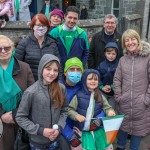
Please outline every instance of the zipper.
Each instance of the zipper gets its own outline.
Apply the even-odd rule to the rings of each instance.
[[[48,88],[48,92],[50,100],[50,117],[51,121],[50,119],[51,123],[50,121],[50,126],[52,129],[52,112],[51,108],[52,108],[51,102],[51,98],[49,90],[49,85]]]
[[[131,131],[130,131],[132,135],[132,109],[133,101],[132,103],[133,97],[133,74],[134,60],[134,56],[132,56],[132,64],[131,77],[131,101],[130,105],[131,109],[130,107],[131,111]]]

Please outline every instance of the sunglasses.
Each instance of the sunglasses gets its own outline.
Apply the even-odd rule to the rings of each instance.
[[[7,47],[0,48],[0,52],[2,52],[3,49],[5,52],[9,52],[11,50],[11,46]]]

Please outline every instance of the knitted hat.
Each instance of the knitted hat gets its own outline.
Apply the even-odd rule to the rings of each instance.
[[[81,60],[76,57],[74,57],[69,59],[68,59],[65,64],[64,72],[67,72],[68,69],[73,66],[77,66],[81,68],[80,69],[82,70],[83,73],[83,65],[81,61],[79,61]]]
[[[55,15],[56,15],[60,16],[61,20],[64,18],[64,14],[62,10],[58,9],[54,9],[50,14],[50,16]]]

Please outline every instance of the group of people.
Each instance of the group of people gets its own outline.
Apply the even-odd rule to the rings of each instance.
[[[131,134],[130,145],[130,150],[139,150],[142,137],[150,133],[150,86],[149,82],[150,78],[150,44],[141,40],[139,35],[135,30],[131,29],[126,30],[122,36],[117,30],[117,19],[112,13],[105,16],[102,30],[93,36],[90,45],[85,31],[76,25],[79,17],[79,10],[74,6],[69,6],[64,15],[62,11],[58,9],[52,10],[48,17],[47,13],[47,9],[53,9],[45,6],[45,14],[36,14],[30,22],[31,33],[27,38],[23,39],[14,48],[14,43],[6,36],[0,35],[0,84],[2,91],[0,94],[0,114],[3,125],[3,135],[0,141],[0,150],[13,150],[15,139],[18,128],[18,125],[28,133],[29,137],[30,150],[47,150],[54,149],[53,145],[56,144],[56,149],[67,150],[73,149],[98,150],[112,149],[112,145],[109,145],[101,139],[105,139],[103,126],[101,118],[107,116],[114,116],[117,114],[124,114],[125,117],[117,136],[117,146],[116,150],[125,150],[128,134]],[[64,23],[61,22],[64,18]]]
[[[1,21],[0,28],[4,28],[6,24],[6,21],[31,21],[31,20],[34,16],[34,15],[31,11],[30,13],[29,7],[32,2],[32,0],[20,0],[22,1],[18,0],[0,0],[0,17]],[[42,8],[40,12],[40,13],[44,14],[49,20],[50,16],[49,13],[53,11],[54,9],[58,9],[57,8],[53,3],[50,3],[50,0],[45,0],[45,3]],[[64,16],[61,16],[61,20],[63,17]],[[62,11],[61,13],[63,13]]]

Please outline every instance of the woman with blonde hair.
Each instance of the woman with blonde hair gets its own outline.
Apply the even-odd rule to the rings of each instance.
[[[141,41],[139,34],[134,30],[132,29],[128,29],[123,33],[122,38],[122,46],[124,50],[124,56],[120,59],[114,78],[114,88],[116,104],[118,114],[125,114],[125,117],[117,136],[117,149],[115,150],[125,150],[127,139],[128,134],[132,135],[131,136],[130,145],[130,150],[139,150],[140,148],[140,144],[143,136],[146,136],[150,131],[150,44],[144,41]]]
[[[12,150],[14,145],[15,138],[17,131],[18,127],[15,122],[15,115],[23,93],[27,87],[28,87],[35,82],[34,81],[33,75],[29,66],[29,65],[16,59],[14,56],[14,43],[7,37],[3,35],[0,35],[0,117],[3,124],[3,135],[1,139],[0,140],[0,150]]]

